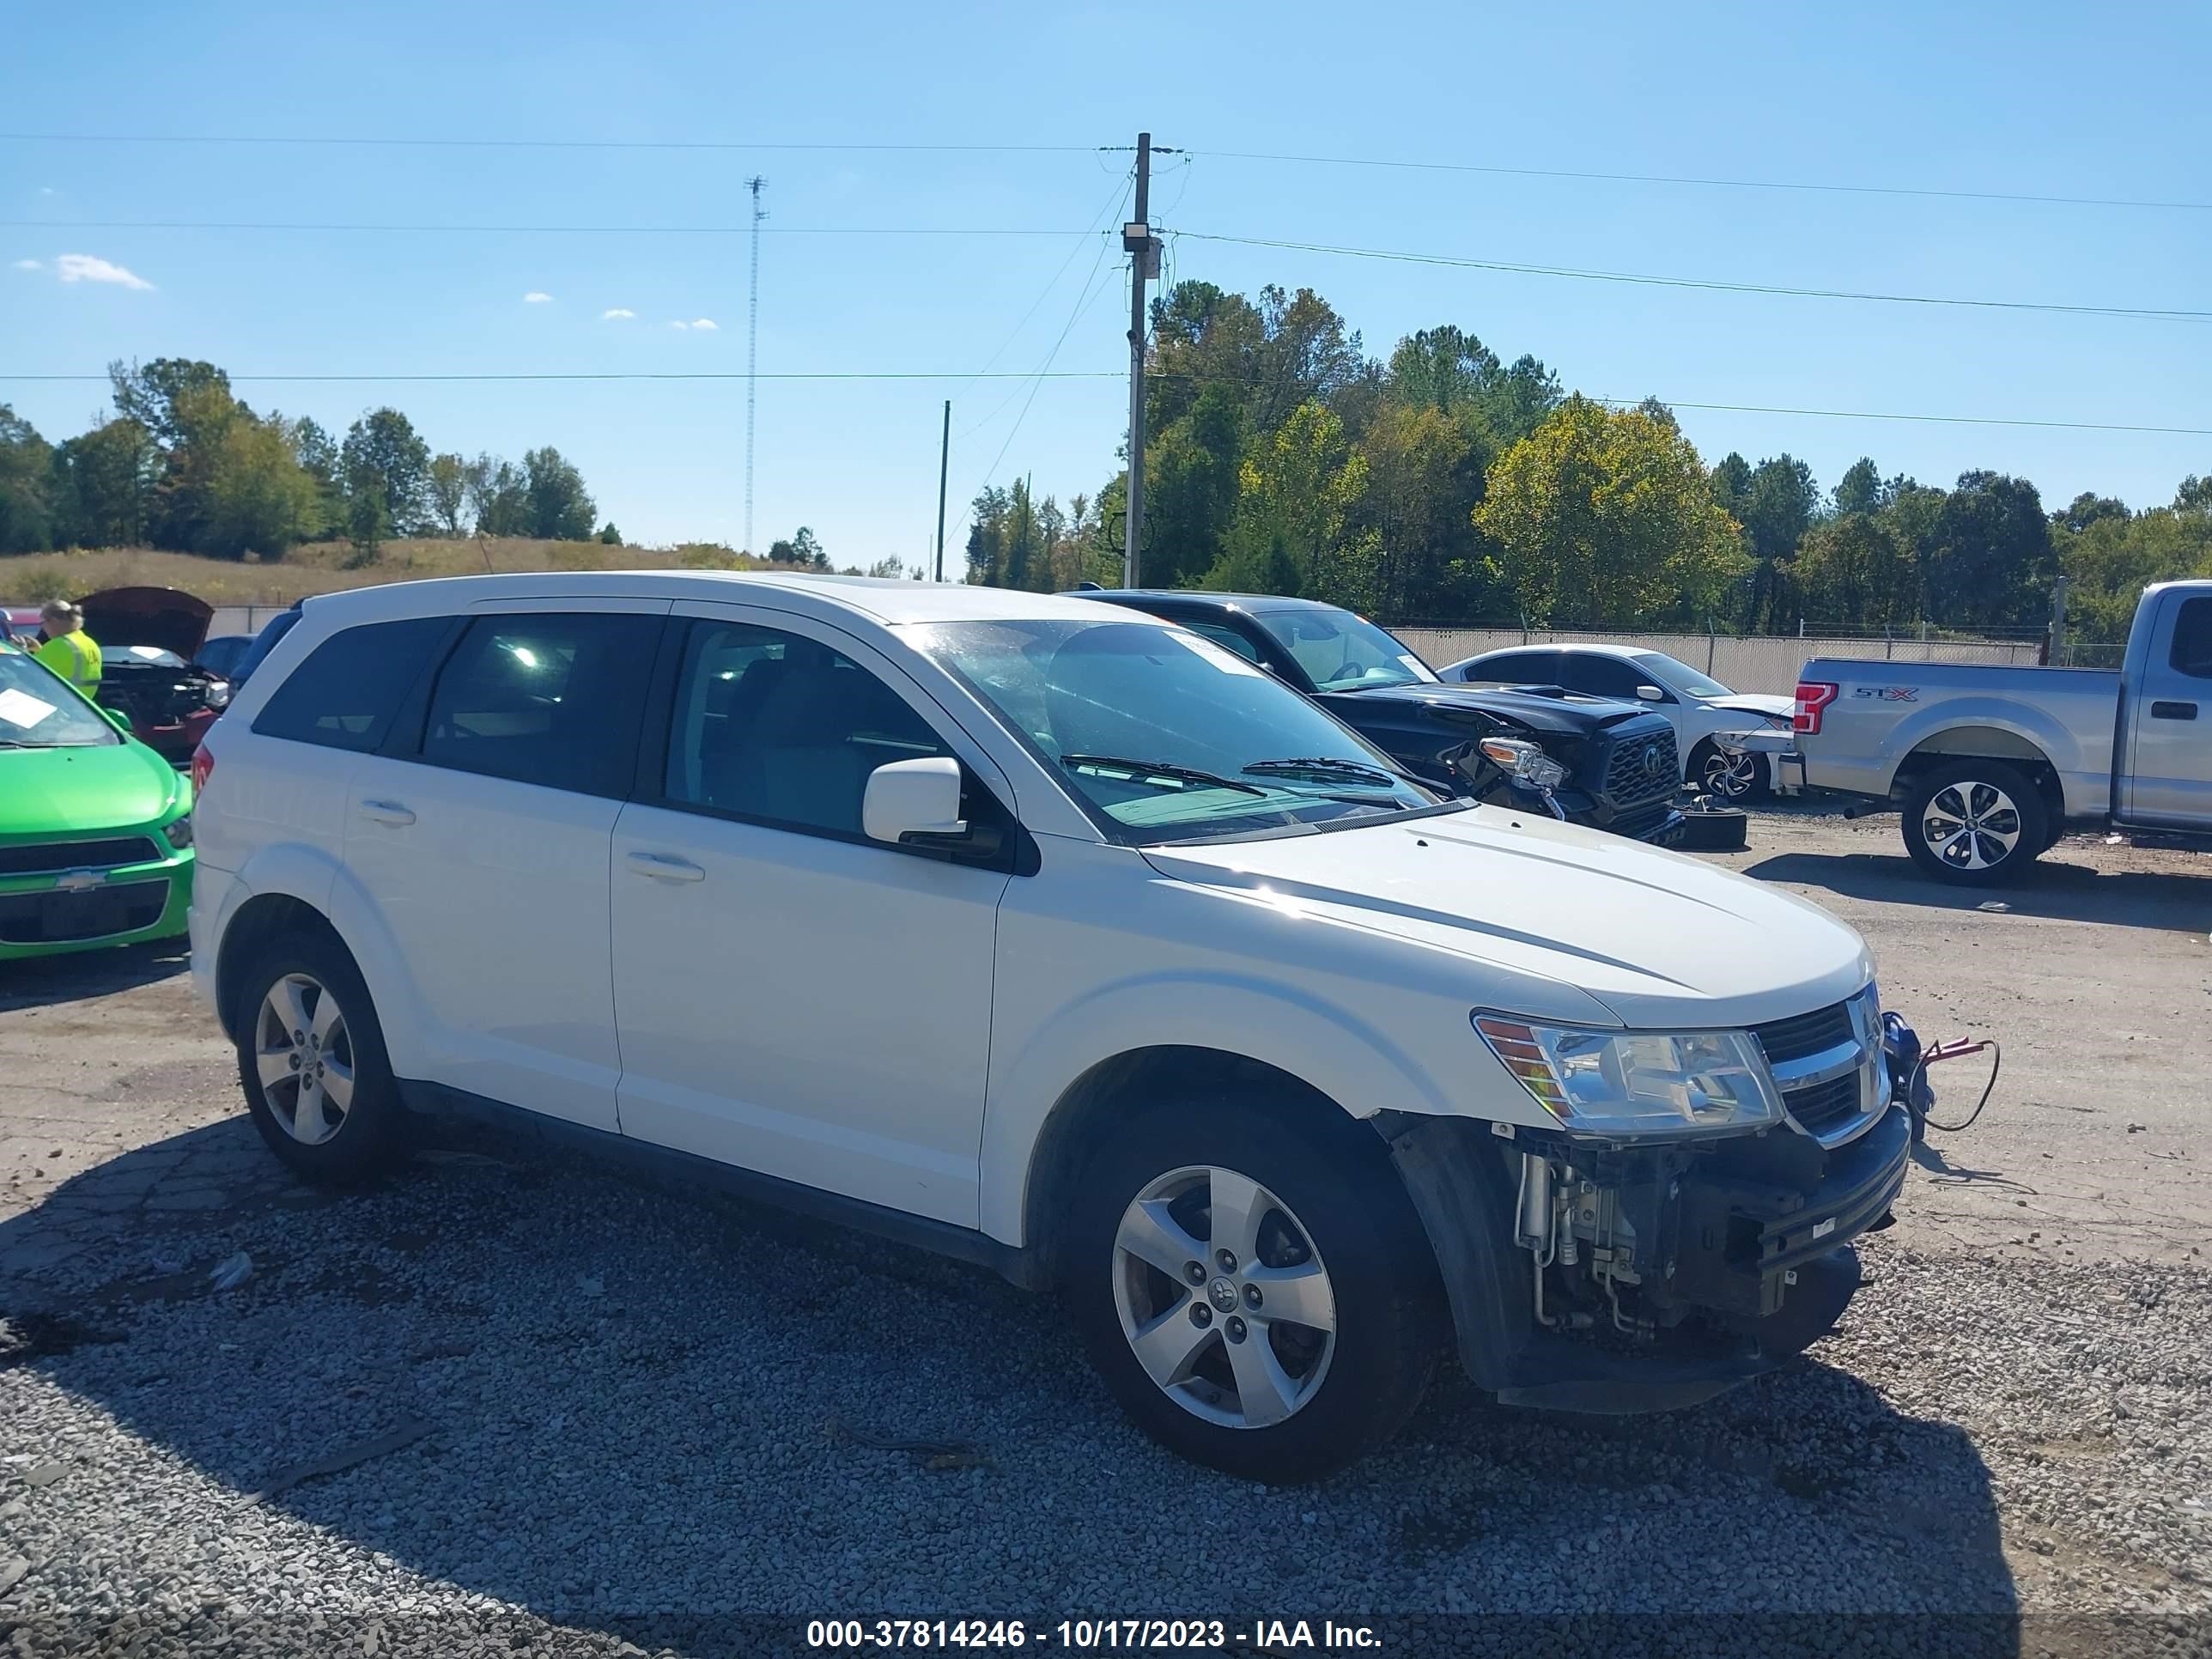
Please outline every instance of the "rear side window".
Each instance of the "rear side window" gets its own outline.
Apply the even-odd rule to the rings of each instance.
[[[2212,599],[2195,598],[2184,601],[2176,617],[2169,659],[2172,668],[2190,678],[2212,679]]]
[[[1648,682],[1631,664],[1616,658],[1597,653],[1568,652],[1561,654],[1560,682],[1566,689],[1587,695],[1635,702],[1638,685]]]
[[[252,725],[256,734],[356,751],[368,751],[382,744],[398,708],[428,665],[431,655],[451,625],[448,618],[433,617],[362,625],[338,632],[313,649],[276,691]]]
[[[664,618],[635,613],[501,614],[472,621],[439,674],[428,713],[419,757],[430,763],[579,793],[620,798],[629,793],[647,681]]]

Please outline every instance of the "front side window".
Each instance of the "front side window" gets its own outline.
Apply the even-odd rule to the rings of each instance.
[[[115,726],[77,691],[29,657],[0,650],[0,749],[101,746],[122,741]]]
[[[1559,654],[1555,652],[1517,652],[1480,659],[1470,665],[1467,677],[1471,683],[1504,685],[1551,685],[1558,684],[1560,672]]]
[[[1184,630],[1158,623],[1054,620],[951,623],[915,630],[916,644],[978,694],[1003,725],[1061,777],[1096,823],[1114,839],[1137,845],[1316,830],[1435,808],[1447,798],[1399,775],[1388,759],[1300,694],[1238,657]]]
[[[383,743],[398,709],[428,667],[432,654],[452,625],[447,617],[423,617],[356,626],[334,634],[314,648],[276,690],[252,724],[257,734],[358,752],[372,751]]]
[[[1407,647],[1382,629],[1350,612],[1330,605],[1256,614],[1257,623],[1294,659],[1318,691],[1340,691],[1435,681],[1437,676]]]
[[[666,800],[797,830],[861,837],[862,803],[869,774],[887,763],[950,755],[927,720],[877,676],[824,645],[781,631],[734,623],[698,622],[692,626],[678,683],[664,784]]]
[[[581,793],[619,797],[629,793],[647,686],[663,617],[625,613],[497,614],[472,621],[438,676],[425,724],[420,757],[427,763]]]
[[[1630,662],[1601,653],[1570,652],[1563,653],[1560,682],[1566,689],[1583,695],[1631,702],[1637,701],[1638,685],[1648,683],[1646,676]]]

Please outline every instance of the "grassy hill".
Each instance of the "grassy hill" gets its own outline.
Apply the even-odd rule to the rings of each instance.
[[[281,562],[245,562],[140,548],[82,550],[0,556],[0,603],[26,605],[123,585],[177,586],[216,605],[283,605],[307,595],[380,583],[493,572],[692,568],[767,568],[768,564],[705,543],[666,549],[520,538],[424,539],[386,542],[373,563],[354,567],[355,549],[342,541],[296,547]]]

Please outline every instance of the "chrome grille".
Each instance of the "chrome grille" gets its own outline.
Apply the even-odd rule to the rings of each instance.
[[[1771,1065],[1779,1067],[1855,1039],[1849,1004],[1840,1003],[1812,1012],[1771,1022],[1752,1028]]]
[[[1670,799],[1680,787],[1680,771],[1672,726],[1663,726],[1648,736],[1617,738],[1607,763],[1605,791],[1617,811],[1650,800]]]
[[[1840,1146],[1858,1135],[1887,1109],[1886,1067],[1882,1065],[1878,1006],[1871,986],[1850,1000],[1810,1012],[1765,1023],[1751,1028],[1766,1056],[1789,1113],[1802,1128],[1828,1146]]]

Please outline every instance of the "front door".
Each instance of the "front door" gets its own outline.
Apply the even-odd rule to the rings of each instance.
[[[876,765],[931,755],[958,757],[972,779],[965,811],[994,814],[1009,796],[979,749],[899,670],[837,630],[775,612],[716,605],[689,622],[672,694],[664,761],[622,813],[613,833],[613,969],[623,1066],[620,1109],[624,1133],[836,1194],[970,1228],[975,1227],[997,911],[1009,874],[869,841],[861,831],[861,795]]]
[[[429,1081],[597,1128],[617,1129],[616,1083],[619,1072],[609,959],[609,852],[614,822],[631,780],[647,682],[669,602],[600,599],[587,612],[489,609],[473,617],[438,672],[419,730],[360,762],[349,782],[344,860],[393,935],[413,984],[417,1051]]]
[[[2127,822],[2148,827],[2212,829],[2212,598],[2168,592],[2159,599],[2165,613],[2152,619],[2153,634],[2140,685],[2130,692],[2129,738],[2120,787],[2120,814]]]

